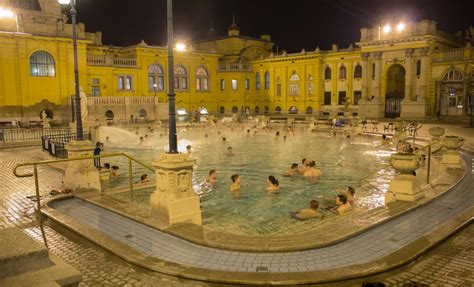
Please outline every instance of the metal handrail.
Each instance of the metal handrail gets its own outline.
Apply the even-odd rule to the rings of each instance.
[[[149,170],[154,171],[153,167],[150,166],[140,161],[125,153],[111,153],[113,154],[108,154],[89,156],[85,156],[74,158],[63,159],[55,160],[48,160],[37,162],[30,162],[18,164],[14,167],[13,172],[14,175],[19,178],[34,177],[35,185],[35,190],[37,205],[38,219],[44,242],[46,247],[48,247],[43,227],[43,222],[41,214],[41,200],[39,192],[38,169],[38,165],[52,164],[55,163],[75,161],[91,159],[123,156],[128,158],[129,164],[129,183],[133,201],[133,188],[132,165],[132,161],[133,161]],[[19,174],[17,170],[21,167],[25,167],[26,166],[33,166],[33,173]]]

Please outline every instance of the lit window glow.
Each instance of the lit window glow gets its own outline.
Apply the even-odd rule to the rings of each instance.
[[[383,28],[383,32],[385,33],[389,33],[391,30],[391,26],[387,24],[387,26],[386,24]]]
[[[13,11],[8,9],[2,8],[0,6],[0,18],[13,18],[15,14],[14,13]]]
[[[177,43],[176,46],[176,50],[180,52],[184,52],[186,49],[186,48],[185,44],[181,43]]]
[[[402,32],[404,29],[405,31],[406,25],[403,23],[399,23],[396,27],[396,28],[398,32]]]
[[[70,4],[70,0],[58,0],[58,3],[62,5],[69,5]]]

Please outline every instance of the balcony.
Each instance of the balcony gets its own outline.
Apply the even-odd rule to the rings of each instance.
[[[133,68],[137,67],[137,60],[134,58],[128,58],[114,57],[103,55],[88,55],[87,58],[87,64],[91,66],[100,66],[121,67],[129,67]]]
[[[247,64],[244,64],[234,63],[232,64],[220,64],[219,67],[218,71],[221,72],[251,72],[252,70],[252,69],[251,65]]]
[[[474,54],[473,51],[474,49],[466,48],[459,48],[455,49],[445,50],[443,51],[434,53],[433,56],[433,62],[439,63],[440,62],[446,62],[463,61],[467,60],[472,59]]]

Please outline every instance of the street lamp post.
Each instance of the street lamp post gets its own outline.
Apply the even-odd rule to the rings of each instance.
[[[172,0],[167,0],[167,18],[168,58],[168,88],[169,110],[169,153],[174,154],[178,153],[177,146],[176,118],[175,113],[175,103],[174,82],[174,75],[173,52],[173,45],[174,41],[173,30],[173,15]]]
[[[81,114],[81,104],[79,82],[78,56],[77,47],[77,37],[76,20],[76,16],[77,12],[75,7],[76,3],[76,0],[58,0],[59,4],[67,5],[71,4],[71,8],[70,12],[72,21],[73,44],[74,62],[74,69],[75,91],[75,113],[77,140],[79,141],[83,140],[83,130]]]
[[[156,98],[156,92],[157,84],[155,83],[153,84],[154,90],[154,95]]]

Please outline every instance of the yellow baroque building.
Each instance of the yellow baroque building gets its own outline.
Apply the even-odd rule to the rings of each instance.
[[[434,117],[467,120],[471,114],[474,100],[474,49],[472,45],[474,29],[470,27],[465,33],[451,35],[438,30],[434,21],[425,20],[418,22],[408,22],[390,29],[383,27],[362,28],[360,41],[343,49],[334,44],[331,50],[302,51],[297,53],[274,53],[270,35],[253,38],[240,35],[239,27],[233,21],[226,36],[218,37],[212,28],[207,39],[194,43],[184,52],[176,52],[174,73],[178,112],[183,113],[199,112],[222,115],[239,113],[256,114],[292,114],[317,117],[358,115],[367,118],[388,118],[421,119]],[[0,6],[12,9],[15,14],[0,18],[0,122],[19,120],[23,123],[39,122],[42,110],[46,111],[56,124],[69,122],[73,119],[72,97],[74,90],[72,31],[56,0],[0,0]],[[145,118],[153,120],[167,117],[167,48],[149,45],[144,42],[129,47],[115,47],[103,45],[101,32],[87,33],[82,22],[78,27],[78,51],[80,86],[87,95],[88,117],[92,120],[126,121]]]

